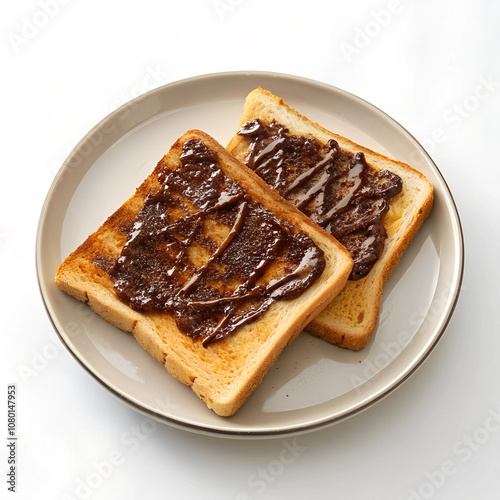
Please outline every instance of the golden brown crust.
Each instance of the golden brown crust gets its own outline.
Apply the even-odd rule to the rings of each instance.
[[[335,139],[343,150],[353,153],[363,152],[368,164],[376,170],[388,169],[403,178],[403,191],[390,202],[390,209],[384,220],[388,236],[383,254],[370,273],[363,279],[356,281],[348,281],[343,291],[307,326],[306,330],[338,346],[355,350],[365,347],[369,341],[377,325],[384,284],[397,266],[402,256],[431,210],[433,202],[433,191],[431,185],[424,175],[405,163],[388,158],[339,135],[331,132],[300,114],[281,99],[265,89],[258,88],[250,93],[247,97],[240,121],[240,126],[247,121],[257,118],[269,125],[273,119],[287,127],[292,134],[310,136],[325,144],[331,139]],[[227,146],[228,151],[244,163],[248,151],[249,139],[236,134]]]
[[[233,158],[209,136],[200,131],[192,130],[183,135],[158,164],[155,170],[119,209],[60,265],[55,278],[57,284],[63,291],[88,304],[98,314],[113,325],[132,333],[139,343],[175,377],[188,386],[213,410],[220,415],[227,416],[234,414],[257,386],[281,352],[300,332],[307,323],[320,312],[343,287],[352,268],[352,259],[339,243],[293,207],[285,202],[252,172]],[[142,313],[132,310],[118,299],[111,279],[106,270],[106,261],[114,262],[126,241],[127,230],[142,206],[147,194],[159,188],[157,176],[162,168],[176,168],[183,145],[190,138],[200,139],[218,154],[221,167],[228,176],[239,182],[250,196],[299,230],[306,232],[325,253],[326,268],[316,282],[296,299],[277,302],[255,322],[244,326],[235,334],[206,347],[179,331],[172,316],[166,313]]]

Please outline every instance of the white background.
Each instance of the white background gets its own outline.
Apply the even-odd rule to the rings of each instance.
[[[497,499],[500,491],[500,329],[498,325],[499,174],[500,106],[500,4],[496,1],[287,1],[249,0],[105,1],[33,0],[3,4],[1,22],[1,152],[0,241],[2,342],[1,355],[1,436],[7,433],[6,385],[17,384],[18,478],[14,499],[121,498],[300,499],[305,498],[374,499]],[[341,88],[366,99],[396,119],[426,147],[451,187],[462,219],[467,254],[461,297],[446,333],[425,364],[401,387],[369,410],[335,426],[294,438],[245,441],[202,436],[154,423],[123,404],[94,381],[63,348],[46,315],[37,286],[34,258],[36,228],[42,203],[59,166],[81,137],[112,110],[143,92],[186,77],[231,70],[267,70],[312,78]],[[6,499],[7,448],[0,454],[1,496]]]

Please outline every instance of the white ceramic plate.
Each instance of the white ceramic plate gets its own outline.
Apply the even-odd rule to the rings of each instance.
[[[162,422],[193,431],[229,436],[261,437],[303,432],[333,424],[353,415],[378,401],[403,382],[424,360],[440,338],[449,320],[458,297],[463,267],[463,243],[459,218],[451,194],[440,172],[418,142],[395,121],[370,104],[346,92],[322,83],[286,75],[251,72],[238,72],[202,76],[170,84],[145,94],[116,110],[87,134],[71,153],[58,173],[48,194],[40,219],[37,242],[37,270],[41,292],[50,318],[63,343],[83,367],[110,392],[139,411]],[[368,346],[359,353],[343,350],[303,333],[286,349],[260,385],[234,417],[218,417],[186,387],[172,377],[127,334],[109,325],[88,308],[60,291],[53,282],[56,266],[128,198],[179,136],[192,127],[203,130],[225,145],[236,131],[246,94],[258,86],[271,90],[302,113],[327,128],[381,153],[412,164],[429,178],[435,188],[435,204],[431,214],[385,287],[379,325]]]

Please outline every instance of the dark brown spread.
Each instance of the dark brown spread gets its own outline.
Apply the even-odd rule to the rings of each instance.
[[[240,184],[230,178],[217,166],[218,156],[201,141],[192,139],[184,143],[180,166],[173,170],[166,169],[158,176],[162,187],[147,198],[136,218],[125,245],[111,273],[118,296],[135,310],[152,312],[168,311],[174,316],[179,329],[191,337],[202,340],[203,345],[224,338],[239,327],[260,317],[274,301],[296,298],[322,274],[325,264],[324,254],[306,234],[295,230],[285,221],[280,220],[271,212],[249,197]]]
[[[291,135],[285,127],[273,121],[268,127],[257,119],[243,124],[238,134],[249,138],[250,142],[247,165],[267,183],[337,239],[351,254],[355,263],[349,279],[356,280],[367,275],[383,251],[386,235],[383,218],[389,207],[389,200],[402,190],[402,179],[388,170],[378,171],[368,166],[363,153],[351,154],[340,149],[336,140],[329,140],[326,147],[313,138]]]

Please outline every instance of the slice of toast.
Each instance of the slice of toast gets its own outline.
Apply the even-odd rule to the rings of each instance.
[[[154,171],[119,209],[60,265],[54,280],[61,289],[88,305],[108,322],[134,335],[138,342],[176,378],[191,387],[207,406],[223,417],[234,414],[257,386],[282,351],[314,316],[318,314],[344,286],[352,267],[352,258],[339,243],[271,189],[254,173],[235,159],[213,139],[201,131],[192,130],[183,135],[157,165]]]
[[[284,127],[287,134],[304,138],[313,138],[325,152],[337,148],[335,154],[351,158],[351,166],[358,167],[356,160],[361,158],[374,174],[383,177],[399,178],[399,190],[393,190],[392,197],[386,201],[385,212],[381,212],[380,218],[383,235],[377,259],[371,261],[371,270],[357,279],[349,279],[343,291],[306,327],[307,331],[341,347],[357,350],[367,345],[377,325],[384,284],[396,267],[402,255],[416,234],[431,210],[433,202],[433,188],[424,175],[404,163],[390,159],[329,131],[300,114],[289,106],[280,98],[259,87],[247,96],[240,122],[240,131],[232,139],[227,148],[230,153],[259,172],[263,165],[268,171],[285,159],[289,163],[279,168],[280,172],[275,174],[271,185],[281,186],[282,195],[308,213],[307,203],[318,203],[318,193],[326,199],[325,191],[318,190],[319,185],[335,186],[334,170],[325,173],[326,178],[319,179],[325,170],[317,169],[318,161],[309,164],[304,172],[294,172],[296,153],[293,145],[276,147],[280,139],[258,150],[262,165],[257,167],[254,140],[252,134],[263,125],[266,132]],[[310,173],[314,174],[315,183],[302,198],[294,196],[293,187]],[[333,211],[344,202],[332,197]],[[336,227],[332,222],[327,229],[335,235]],[[318,216],[309,214],[316,222],[321,223]],[[273,161],[267,161],[273,154]],[[358,214],[364,216],[362,209]]]

